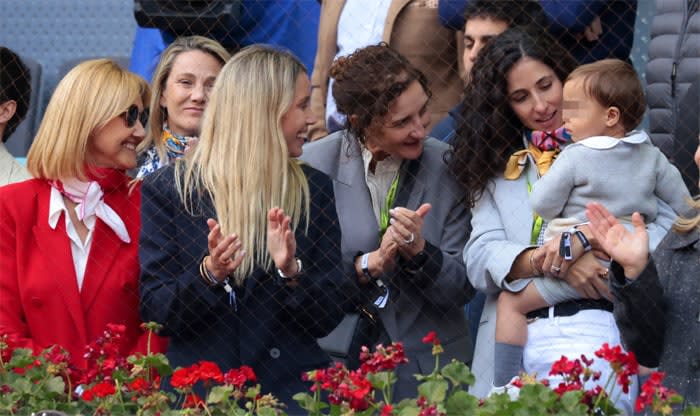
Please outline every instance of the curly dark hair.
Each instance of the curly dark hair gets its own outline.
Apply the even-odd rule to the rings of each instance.
[[[427,95],[431,96],[426,76],[416,68],[404,57],[384,42],[362,48],[347,56],[336,59],[330,70],[330,74],[334,79],[332,93],[339,112],[346,116],[345,128],[356,136],[360,142],[364,144],[366,139],[365,134],[367,129],[374,120],[384,117],[388,113],[391,103],[407,89],[413,81],[418,81]],[[356,120],[351,123],[350,116],[356,116]]]
[[[503,172],[509,155],[522,147],[522,139],[523,125],[511,108],[507,93],[507,76],[512,67],[525,56],[539,61],[550,67],[562,82],[576,66],[575,60],[557,42],[543,31],[530,28],[514,28],[506,31],[493,39],[480,53],[473,68],[471,82],[467,85],[462,105],[461,116],[454,142],[454,148],[449,158],[449,169],[466,193],[466,202],[469,207],[473,207],[480,197],[488,182]]]
[[[2,141],[5,142],[14,131],[27,114],[30,102],[31,88],[31,78],[29,69],[26,67],[17,54],[8,48],[4,47],[0,47],[0,104],[12,100],[16,101],[16,108],[15,113],[8,121],[2,136]]]

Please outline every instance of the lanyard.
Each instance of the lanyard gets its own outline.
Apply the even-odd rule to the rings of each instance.
[[[380,219],[379,240],[381,240],[389,225],[389,221],[390,217],[389,212],[394,203],[397,191],[399,179],[399,173],[397,173],[392,181],[389,189],[387,194],[385,203],[380,211]]]
[[[537,214],[533,212],[533,218],[534,220],[532,225],[530,245],[537,245],[538,240],[542,229],[543,223],[543,218]],[[528,196],[532,190],[532,186],[527,179]]]

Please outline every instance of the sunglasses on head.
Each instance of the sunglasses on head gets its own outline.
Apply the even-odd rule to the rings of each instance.
[[[129,128],[134,127],[137,120],[140,121],[141,125],[145,127],[149,117],[149,110],[145,109],[140,112],[137,105],[133,104],[123,113],[126,123]]]

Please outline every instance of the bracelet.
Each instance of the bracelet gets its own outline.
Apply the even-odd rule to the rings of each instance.
[[[209,256],[207,255],[202,258],[199,269],[200,275],[210,286],[216,286],[221,284],[212,273],[207,269],[205,264],[206,260]]]
[[[574,235],[578,238],[582,245],[584,249],[584,252],[587,252],[593,249],[591,244],[583,232],[577,229],[574,231]]]
[[[373,282],[374,278],[369,271],[369,253],[364,253],[361,257],[361,269],[363,274],[368,280]]]
[[[534,248],[530,253],[529,258],[529,262],[533,276],[537,276],[542,274],[542,273],[535,265],[533,260],[534,252],[535,252],[537,248]]]
[[[283,279],[293,279],[297,277],[302,271],[302,263],[300,259],[296,257],[295,262],[296,260],[297,269],[296,273],[292,276],[287,276],[283,273],[281,269],[278,268],[276,269],[279,276]]]
[[[561,235],[559,251],[559,255],[566,260],[572,260],[573,256],[571,244],[571,233],[565,230]]]

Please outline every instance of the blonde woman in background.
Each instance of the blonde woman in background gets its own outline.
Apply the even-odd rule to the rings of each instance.
[[[329,333],[341,319],[339,281],[341,277],[340,232],[336,215],[332,182],[325,175],[297,161],[313,116],[309,108],[309,80],[303,64],[290,53],[255,44],[238,52],[222,69],[212,91],[198,146],[178,162],[144,178],[142,211],[144,227],[141,237],[141,309],[143,318],[164,324],[164,335],[171,337],[167,355],[173,366],[185,366],[201,360],[215,361],[223,370],[249,364],[264,387],[290,406],[290,414],[295,414],[292,395],[306,388],[300,379],[301,372],[329,364],[329,357],[317,346],[316,339]]]
[[[69,72],[58,85],[47,107],[44,118],[28,155],[27,166],[34,179],[0,188],[0,325],[0,332],[17,336],[23,346],[38,351],[57,343],[70,353],[72,365],[85,370],[88,364],[84,356],[84,347],[101,335],[108,323],[125,325],[126,331],[122,353],[126,355],[136,350],[146,352],[147,337],[140,328],[138,281],[139,270],[137,244],[140,225],[140,186],[130,187],[126,170],[136,167],[136,147],[144,139],[149,88],[145,80],[121,68],[110,60],[100,59],[81,63]]]
[[[230,56],[224,47],[214,40],[200,36],[177,38],[163,53],[153,76],[152,86],[153,92],[150,104],[151,112],[151,122],[147,131],[146,138],[138,148],[144,159],[139,167],[138,176],[142,177],[181,157],[197,143],[204,110],[208,102],[210,91],[219,72]]]

